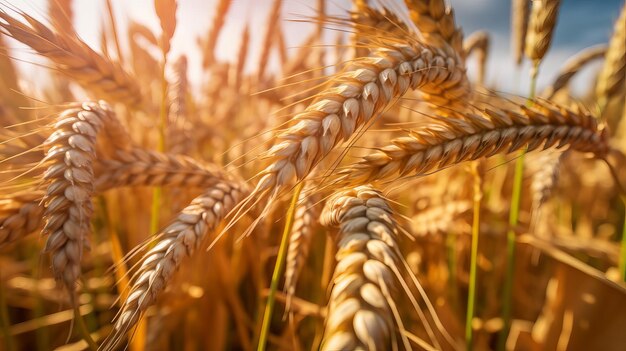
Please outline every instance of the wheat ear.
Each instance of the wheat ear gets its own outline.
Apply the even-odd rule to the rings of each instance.
[[[463,33],[460,27],[456,27],[453,8],[447,7],[444,0],[405,0],[405,4],[407,5],[411,19],[425,39],[428,44],[441,48],[448,46],[457,53],[462,55],[463,51]]]
[[[553,150],[550,152],[545,152],[533,159],[528,160],[533,163],[528,165],[528,168],[535,169],[532,175],[531,189],[532,193],[532,203],[533,211],[537,212],[541,207],[550,197],[554,188],[558,181],[561,162],[566,153],[558,150]]]
[[[468,56],[474,52],[476,52],[476,56],[478,63],[478,70],[477,74],[478,78],[477,85],[484,85],[485,73],[487,65],[487,61],[490,43],[489,34],[485,31],[477,31],[468,36],[464,43],[463,43],[465,55]]]
[[[533,60],[536,66],[538,61],[542,60],[550,46],[554,28],[556,24],[560,0],[538,0],[532,2],[531,12],[526,36],[525,47],[525,51],[526,55],[529,59]]]
[[[124,71],[120,65],[98,54],[86,44],[74,35],[55,32],[42,23],[24,13],[20,15],[29,23],[26,24],[12,17],[4,11],[0,10],[0,25],[6,34],[30,47],[46,58],[54,62],[58,70],[79,82],[83,87],[91,91],[98,98],[105,98],[111,101],[120,102],[130,106],[137,106],[141,101],[140,89],[136,82]]]
[[[123,303],[114,327],[114,331],[101,346],[103,350],[113,350],[120,343],[124,336],[137,322],[148,307],[154,304],[158,296],[167,286],[171,278],[182,262],[184,258],[192,255],[202,242],[207,234],[215,229],[222,219],[236,204],[243,196],[244,188],[236,183],[220,182],[202,195],[193,200],[177,217],[174,221],[158,234],[158,241],[155,246],[147,251],[140,260],[139,267],[133,276],[133,280],[128,297]]]
[[[289,311],[291,307],[291,300],[295,295],[296,287],[300,273],[305,264],[308,257],[311,244],[311,240],[317,223],[317,219],[319,215],[319,210],[317,204],[319,200],[319,196],[314,195],[315,188],[314,183],[307,183],[304,187],[299,196],[298,203],[294,216],[293,223],[289,239],[285,268],[285,278],[284,289],[286,293],[286,310]]]
[[[426,208],[411,218],[411,234],[417,237],[421,237],[442,234],[451,234],[450,232],[457,227],[456,224],[466,215],[470,214],[472,209],[472,202],[464,200],[459,200],[455,201],[451,201],[438,205]],[[455,231],[454,234],[460,234]]]
[[[144,186],[158,186],[207,188],[232,178],[218,167],[214,165],[202,165],[187,156],[180,155],[164,154],[153,151],[141,149],[118,150],[115,159],[104,159],[94,163],[96,193],[101,193],[114,188]],[[44,194],[41,190],[24,194],[16,194],[6,199],[0,200],[0,247],[4,246],[19,239],[41,227],[44,208],[42,201]]]
[[[40,191],[31,191],[26,193],[12,196],[10,199],[4,199],[0,200],[0,247],[20,239],[25,235],[34,231],[40,227],[44,210],[40,203],[44,193]]]
[[[542,95],[548,99],[552,99],[554,95],[566,86],[575,74],[579,72],[584,66],[593,61],[604,57],[607,52],[607,45],[599,45],[593,47],[587,48],[578,53],[567,61],[565,65],[560,70],[557,77],[550,86],[546,88]]]
[[[624,88],[626,77],[626,3],[622,8],[620,15],[615,24],[614,31],[610,41],[608,50],[606,56],[606,60],[598,78],[596,89],[596,94],[599,100],[605,103],[614,95],[625,89]]]
[[[278,142],[266,153],[273,163],[259,174],[260,179],[255,190],[255,195],[270,193],[276,195],[287,188],[295,179],[303,180],[311,171],[340,141],[347,140],[359,129],[367,126],[373,118],[403,95],[409,88],[414,89],[429,87],[435,89],[445,89],[447,96],[453,98],[466,95],[467,87],[463,85],[466,70],[456,65],[456,59],[446,56],[443,52],[416,44],[415,46],[389,46],[376,52],[372,56],[355,60],[342,72],[333,77],[331,86],[317,95],[316,99],[303,112],[296,115],[293,120],[296,124],[291,126],[277,136]]]
[[[224,25],[227,15],[232,3],[232,0],[219,0],[215,8],[215,14],[212,22],[211,27],[203,44],[203,67],[206,68],[211,67],[215,61],[215,48],[217,44],[220,33]]]
[[[113,188],[128,186],[179,186],[201,188],[210,187],[230,178],[226,173],[214,165],[202,165],[188,156],[163,153],[138,148],[127,151],[118,151],[114,159],[101,160],[96,165],[99,172],[95,183],[98,190],[102,191]]]
[[[575,112],[549,103],[535,100],[532,107],[521,105],[516,109],[486,109],[475,114],[465,114],[463,120],[455,119],[442,119],[437,123],[412,132],[408,136],[396,139],[389,145],[365,157],[358,163],[348,166],[339,173],[340,183],[346,186],[382,180],[391,180],[410,175],[424,175],[464,161],[487,157],[500,153],[507,153],[526,147],[530,151],[540,148],[546,149],[554,145],[558,148],[568,145],[573,149],[585,152],[594,152],[599,158],[606,154],[608,146],[606,131],[593,116],[583,111]]]
[[[522,60],[525,49],[525,44],[527,32],[529,13],[529,0],[512,0],[511,15],[511,29],[513,56],[517,65],[521,65]]]
[[[48,165],[43,177],[44,181],[48,186],[42,202],[45,209],[43,215],[45,223],[42,233],[49,235],[44,249],[51,254],[55,278],[63,283],[67,289],[73,292],[80,273],[80,264],[84,242],[90,230],[90,221],[93,210],[91,200],[94,190],[94,177],[93,164],[96,157],[96,139],[98,132],[113,120],[114,116],[109,106],[102,102],[97,103],[87,103],[67,109],[59,115],[54,126],[54,131],[44,143],[46,154],[42,164]]]
[[[400,260],[397,241],[397,230],[391,209],[380,193],[367,186],[361,186],[356,188],[336,193],[326,203],[320,222],[326,226],[341,227],[336,238],[337,251],[336,256],[337,264],[334,272],[322,345],[321,350],[346,350],[350,349],[387,350],[397,349],[397,338],[396,327],[403,331],[402,323],[392,295],[399,289],[394,272],[398,271],[395,266]],[[404,347],[410,350],[410,345],[405,336],[401,335]]]

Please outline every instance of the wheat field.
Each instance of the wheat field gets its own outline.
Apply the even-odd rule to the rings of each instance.
[[[122,29],[116,1],[105,0],[99,46],[86,44],[77,30],[76,0],[48,0],[44,15],[0,1],[0,350],[574,350],[624,350],[626,307],[626,6],[623,2],[607,43],[586,48],[563,63],[559,72],[547,72],[542,63],[549,54],[556,26],[567,21],[559,0],[511,0],[509,46],[518,75],[529,78],[530,90],[520,95],[501,91],[489,76],[494,36],[486,30],[466,34],[456,20],[464,16],[443,0],[353,0],[340,16],[328,12],[329,0],[310,1],[315,16],[285,15],[282,0],[271,0],[261,28],[246,22],[237,34],[224,28],[236,9],[231,0],[213,0],[214,16],[197,42],[200,57],[173,54],[174,35],[186,21],[177,11],[184,0],[154,0],[148,9],[158,17],[158,31],[132,20]],[[288,45],[287,33],[295,23],[313,28],[294,48]],[[576,90],[570,84],[578,72],[595,63],[600,68]],[[224,59],[219,51],[219,40],[239,43],[234,59]],[[537,78],[547,74],[557,74],[551,85],[537,89]],[[42,75],[24,75],[23,65],[40,65]]]

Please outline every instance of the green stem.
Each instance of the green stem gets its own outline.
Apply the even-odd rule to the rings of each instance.
[[[474,190],[473,213],[472,233],[470,267],[469,286],[467,308],[465,328],[466,350],[471,351],[473,348],[473,330],[472,323],[475,313],[476,291],[477,269],[478,248],[480,228],[480,203],[482,195],[481,192],[480,179],[475,164],[473,171],[474,175]]]
[[[85,323],[82,315],[80,312],[79,306],[74,307],[75,320],[78,328],[78,332],[87,343],[91,351],[97,351],[98,347],[94,340],[93,340],[89,331]]]
[[[499,339],[498,350],[504,351],[511,324],[512,308],[512,294],[514,278],[516,239],[515,230],[518,224],[521,200],[522,185],[523,181],[525,150],[520,152],[516,161],[511,202],[511,207],[509,215],[509,228],[507,232],[507,242],[506,246],[507,262],[502,301],[503,305],[502,310],[503,328]],[[528,104],[530,105],[535,97],[537,80],[540,61],[535,61],[530,73],[531,75],[530,90]]]
[[[622,280],[626,282],[626,196],[622,196],[622,202],[624,202],[624,225],[622,229],[622,245],[620,254],[619,259],[619,269],[620,277],[622,277]]]
[[[257,347],[257,351],[263,351],[265,350],[275,302],[275,297],[282,271],[285,261],[287,252],[288,240],[292,225],[293,219],[299,196],[303,186],[304,182],[300,182],[295,188],[289,208],[286,216],[286,220],[274,269],[264,313],[261,330]]]

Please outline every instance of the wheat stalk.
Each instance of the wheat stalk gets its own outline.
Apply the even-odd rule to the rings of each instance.
[[[114,327],[114,331],[100,347],[104,350],[114,350],[122,340],[124,336],[137,322],[146,309],[154,303],[159,295],[166,287],[174,273],[181,264],[184,258],[192,255],[202,242],[207,234],[215,229],[222,219],[236,204],[244,196],[245,188],[235,183],[223,182],[217,184],[202,195],[193,200],[190,205],[183,209],[176,219],[158,234],[158,241],[155,246],[147,251],[141,259],[139,267],[133,276],[133,280],[128,297],[123,303]]]
[[[392,210],[380,193],[367,186],[361,186],[354,189],[338,192],[327,201],[320,219],[321,223],[326,226],[341,227],[336,239],[337,247],[336,259],[337,263],[333,276],[333,284],[329,300],[322,350],[345,350],[352,349],[385,350],[396,349],[397,336],[396,327],[403,329],[393,295],[398,288],[394,272],[397,271],[396,265],[400,260],[396,238],[397,232]],[[401,338],[406,349],[412,348],[403,334]]]
[[[124,71],[120,65],[99,55],[77,37],[66,33],[56,33],[40,22],[25,13],[20,14],[29,24],[22,23],[4,11],[0,9],[0,25],[6,34],[30,47],[56,64],[56,69],[78,82],[85,88],[92,91],[96,98],[104,98],[131,106],[138,106],[141,102],[141,96],[139,87],[133,79]]]
[[[554,145],[558,148],[568,145],[573,149],[585,152],[593,152],[600,158],[607,152],[608,146],[606,132],[593,116],[582,111],[576,112],[544,102],[534,101],[533,107],[519,106],[518,112],[511,108],[505,110],[497,109],[486,109],[475,114],[465,114],[463,120],[451,119],[442,119],[437,123],[418,130],[405,137],[395,139],[392,144],[364,157],[357,163],[347,167],[340,172],[339,177],[341,184],[348,186],[375,181],[396,179],[401,176],[414,175],[424,175],[431,171],[436,171],[461,162],[513,151],[526,147],[529,152],[542,146],[546,149]]]

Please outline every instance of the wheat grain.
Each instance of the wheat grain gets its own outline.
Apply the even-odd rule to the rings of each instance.
[[[133,106],[139,105],[141,101],[141,96],[139,87],[131,77],[123,70],[121,66],[98,54],[76,36],[72,36],[66,33],[56,33],[43,24],[25,13],[20,14],[27,20],[28,25],[17,20],[4,11],[0,9],[0,25],[8,35],[32,48],[40,54],[54,62],[58,70],[78,82],[85,88],[93,92],[96,98],[103,98]]]
[[[44,193],[40,191],[32,191],[22,194],[17,194],[8,199],[4,199],[0,200],[0,247],[16,241],[20,239],[25,235],[34,231],[40,227],[42,221],[42,217],[44,209],[40,204],[42,198]]]
[[[124,302],[115,324],[114,331],[101,346],[103,350],[114,350],[124,336],[136,323],[148,307],[155,303],[158,296],[166,287],[173,274],[181,264],[184,258],[193,254],[205,238],[206,234],[214,230],[221,220],[236,204],[244,194],[244,188],[235,183],[223,182],[217,184],[204,194],[196,198],[179,214],[175,220],[158,235],[158,243],[143,255],[138,269],[135,273],[128,297]]]
[[[545,102],[535,101],[533,107],[519,106],[517,110],[510,108],[505,110],[495,109],[487,109],[476,114],[466,114],[464,120],[450,119],[441,119],[438,124],[434,124],[413,132],[408,136],[396,139],[390,145],[364,157],[361,161],[342,170],[339,176],[341,183],[346,186],[375,181],[395,179],[401,176],[414,175],[422,175],[465,161],[514,151],[524,147],[531,151],[541,147],[545,149],[555,145],[559,148],[568,145],[573,149],[585,152],[592,152],[601,158],[609,150],[605,131],[593,116],[584,112],[575,112]]]
[[[396,239],[397,231],[392,210],[380,193],[367,186],[361,186],[354,189],[338,192],[327,201],[320,220],[323,225],[341,227],[336,239],[337,247],[336,259],[337,263],[333,277],[333,284],[329,300],[322,350],[343,350],[352,349],[385,350],[396,349],[397,338],[396,327],[403,329],[401,320],[397,314],[393,293],[398,289],[394,274],[397,268],[388,266],[400,261]],[[405,348],[410,349],[407,338],[401,335]]]

